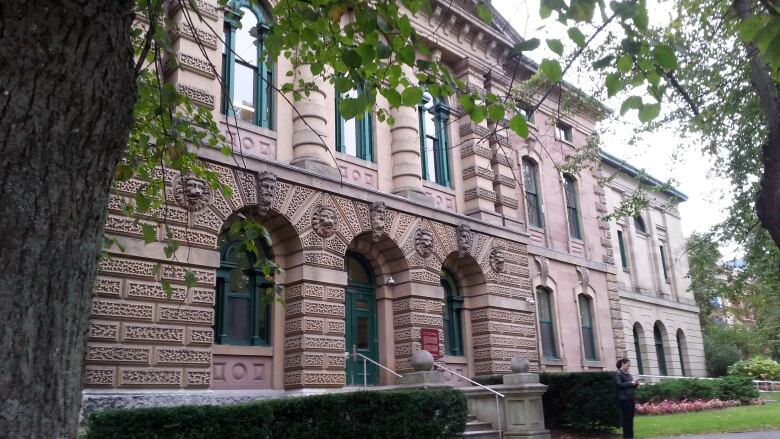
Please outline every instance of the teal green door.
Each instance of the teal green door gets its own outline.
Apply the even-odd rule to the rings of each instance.
[[[345,315],[346,325],[346,347],[350,354],[358,353],[378,362],[378,345],[375,289],[365,262],[355,255],[347,255],[347,267],[349,274],[349,282],[346,292],[345,302],[346,306]],[[364,362],[361,356],[349,356],[346,362],[346,383],[351,386],[378,385],[378,370],[377,366],[368,361]]]

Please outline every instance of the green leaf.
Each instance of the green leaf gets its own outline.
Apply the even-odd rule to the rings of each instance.
[[[586,41],[585,37],[579,29],[575,27],[570,27],[567,32],[569,37],[577,46],[581,47],[585,46]]]
[[[195,274],[192,270],[188,269],[185,271],[185,275],[184,278],[186,287],[189,288],[196,286],[197,282],[197,278]]]
[[[669,46],[665,45],[659,45],[653,49],[653,58],[656,64],[657,64],[666,70],[674,70],[677,66],[677,58],[673,48]]]
[[[544,59],[541,63],[539,67],[542,73],[547,79],[553,83],[559,83],[562,79],[562,70],[560,65],[557,61],[549,59]]]
[[[592,64],[593,68],[599,70],[604,68],[610,65],[614,59],[614,55],[608,55],[596,61]]]
[[[349,67],[353,69],[359,69],[362,64],[362,59],[358,52],[350,49],[342,50],[342,59],[345,64]]]
[[[401,94],[401,98],[403,105],[408,106],[415,106],[419,104],[422,100],[423,96],[423,92],[421,88],[417,86],[407,86]]]
[[[606,76],[606,85],[608,93],[608,97],[611,97],[618,93],[623,87],[623,85],[618,74],[612,73]]]
[[[390,88],[382,88],[381,93],[388,101],[391,107],[396,108],[400,107],[402,104],[402,97],[400,93],[394,89]]]
[[[353,89],[354,85],[352,81],[347,78],[339,76],[334,81],[335,91],[340,94],[345,93]]]
[[[170,299],[172,295],[172,289],[171,285],[169,281],[163,279],[162,281],[161,279],[161,285],[167,299]]]
[[[134,197],[136,205],[136,210],[140,213],[145,213],[149,211],[151,204],[151,199],[142,192],[138,191],[140,192],[136,192]]]
[[[633,20],[638,29],[643,31],[647,30],[649,22],[648,13],[645,7],[641,6],[637,6],[636,15],[634,15]]]
[[[493,121],[499,121],[503,119],[505,114],[505,110],[503,106],[499,105],[492,105],[487,108],[489,118]]]
[[[563,45],[559,39],[547,39],[546,42],[551,51],[552,51],[560,56],[563,54],[564,49]]]
[[[570,18],[576,21],[589,22],[592,20],[594,13],[596,4],[595,0],[572,0],[566,15]]]
[[[508,127],[522,138],[528,138],[528,129],[527,122],[524,117],[520,114],[515,114],[509,121]]]
[[[638,96],[631,96],[625,100],[621,106],[620,111],[621,116],[624,115],[628,111],[632,109],[637,109],[641,108],[643,104],[642,102],[642,98]]]
[[[485,106],[479,105],[473,107],[468,113],[473,122],[478,124],[485,120],[487,111]]]
[[[623,55],[618,59],[617,64],[617,69],[622,73],[626,73],[630,72],[633,65],[633,58],[629,55]]]
[[[531,51],[535,50],[540,44],[540,40],[537,38],[533,38],[531,39],[525,40],[519,43],[515,44],[514,51],[518,52]]]
[[[493,17],[491,9],[489,5],[481,1],[477,6],[477,13],[481,20],[487,24],[491,24]]]
[[[143,223],[141,225],[145,244],[149,244],[155,241],[157,237],[157,228],[149,224]]]
[[[658,117],[660,113],[661,107],[661,103],[657,103],[653,104],[646,104],[642,106],[639,110],[638,116],[640,121],[644,123],[649,122]]]

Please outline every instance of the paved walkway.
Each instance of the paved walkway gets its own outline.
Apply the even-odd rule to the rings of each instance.
[[[780,439],[780,431],[765,431],[761,432],[750,432],[734,433],[712,434],[688,436],[660,437],[653,439],[732,439]]]

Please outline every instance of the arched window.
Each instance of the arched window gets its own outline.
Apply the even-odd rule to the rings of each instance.
[[[263,40],[264,36],[269,30],[270,16],[262,9],[251,4],[246,0],[235,0],[226,11],[224,29],[225,45],[223,55],[223,76],[225,83],[222,112],[252,124],[273,130],[273,76],[272,67],[266,62]]]
[[[683,333],[682,329],[678,329],[676,333],[676,339],[678,348],[678,352],[681,369],[682,376],[687,376],[684,357],[684,351],[687,347],[684,333]]]
[[[644,374],[644,371],[642,357],[639,332],[638,327],[637,329],[638,324],[635,324],[633,328],[633,337],[634,347],[636,354],[636,360],[638,372],[640,374]]]
[[[242,241],[231,241],[224,234],[220,238],[221,260],[217,275],[217,298],[216,302],[215,337],[216,344],[241,345],[268,345],[270,338],[270,319],[271,301],[264,300],[268,288],[273,288],[273,282],[268,280],[259,266],[255,255],[245,250]],[[257,244],[263,259],[270,259],[270,250],[266,245]]]
[[[526,157],[522,159],[523,175],[525,190],[526,205],[529,225],[536,227],[542,227],[542,217],[538,179],[538,168],[535,162]]]
[[[444,289],[445,295],[444,326],[444,343],[446,355],[460,356],[464,356],[462,337],[462,320],[461,316],[462,312],[464,299],[459,290],[452,274],[448,271],[444,270],[441,279],[441,285]]]
[[[571,175],[565,174],[564,177],[564,185],[566,204],[570,235],[573,239],[581,239],[580,222],[578,212],[577,193],[576,180]]]
[[[646,226],[644,221],[642,217],[641,216],[637,216],[635,217],[634,218],[634,225],[637,232],[644,234],[648,233],[647,232]]]
[[[654,327],[654,336],[657,359],[659,366],[659,371],[662,376],[668,376],[668,371],[666,363],[664,347],[663,338],[661,329],[657,322]]]
[[[373,119],[368,111],[359,118],[345,119],[341,115],[338,109],[339,100],[337,97],[336,102],[336,110],[339,122],[336,127],[336,145],[337,151],[342,153],[368,161],[374,161],[373,148]],[[342,95],[343,97],[356,98],[360,92],[353,90]]]
[[[553,316],[551,291],[543,287],[537,287],[537,306],[540,332],[540,336],[542,343],[542,350],[544,358],[551,359],[558,359],[555,336]]]
[[[580,294],[578,298],[580,315],[581,328],[585,358],[586,360],[593,361],[598,360],[594,335],[593,320],[592,299],[584,294]]]
[[[447,123],[449,115],[449,109],[447,105],[434,98],[426,91],[422,103],[418,106],[419,118],[419,132],[421,144],[422,169],[423,179],[437,183],[443,186],[450,187],[449,143],[447,133]]]

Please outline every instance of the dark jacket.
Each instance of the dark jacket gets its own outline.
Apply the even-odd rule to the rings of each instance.
[[[616,396],[618,400],[635,400],[635,391],[636,385],[633,381],[633,377],[628,373],[618,369],[613,375],[613,379],[616,389]]]

